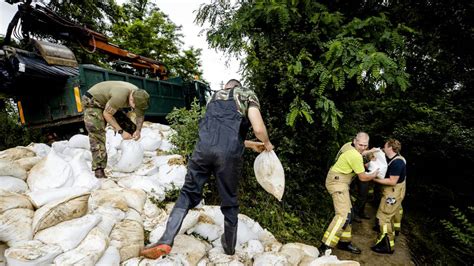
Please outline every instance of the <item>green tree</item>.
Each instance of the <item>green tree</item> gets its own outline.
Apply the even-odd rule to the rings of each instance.
[[[244,56],[242,63],[245,78],[260,97],[261,109],[269,129],[271,139],[284,166],[287,179],[283,203],[265,203],[265,211],[258,206],[264,201],[266,195],[260,194],[245,197],[245,192],[241,194],[249,212],[253,208],[255,213],[280,212],[284,218],[278,221],[291,221],[284,226],[274,220],[259,220],[264,226],[268,226],[284,241],[306,241],[317,245],[325,226],[331,216],[331,202],[324,186],[325,175],[340,145],[349,140],[357,131],[366,129],[352,120],[351,103],[363,99],[370,94],[378,97],[386,93],[403,93],[409,85],[405,56],[405,36],[412,34],[410,28],[392,22],[386,14],[379,13],[363,18],[348,17],[345,13],[331,11],[324,5],[314,1],[277,0],[273,1],[239,1],[232,5],[230,1],[215,1],[200,8],[196,21],[201,25],[208,25],[207,36],[210,46],[232,54],[240,54]],[[245,181],[243,191],[256,191],[254,182]],[[251,169],[247,168],[247,174],[252,175]],[[247,166],[251,166],[251,161],[247,161]]]

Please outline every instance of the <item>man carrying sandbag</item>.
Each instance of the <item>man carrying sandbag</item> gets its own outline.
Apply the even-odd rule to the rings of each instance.
[[[335,210],[335,215],[324,234],[320,248],[320,254],[324,254],[325,250],[336,246],[340,249],[356,254],[360,254],[361,250],[352,244],[351,226],[353,218],[353,214],[349,191],[349,187],[355,174],[362,181],[369,181],[374,179],[378,173],[378,169],[371,174],[367,174],[364,167],[362,154],[365,153],[369,143],[369,135],[364,132],[359,132],[354,139],[352,143],[348,142],[342,146],[337,155],[335,164],[331,167],[327,175],[326,182],[326,188],[332,197]]]
[[[404,157],[400,155],[401,147],[401,143],[395,139],[389,139],[385,144],[383,149],[387,158],[388,164],[387,172],[384,179],[374,179],[375,182],[381,184],[382,197],[379,206],[376,216],[379,222],[380,234],[376,241],[376,243],[371,249],[378,253],[386,253],[390,254],[394,252],[394,244],[395,233],[399,232],[402,214],[402,208],[401,204],[405,196],[406,186],[406,161]]]
[[[121,81],[104,81],[93,86],[82,96],[82,103],[85,108],[84,113],[84,122],[89,135],[90,146],[92,154],[92,168],[97,178],[106,178],[104,171],[107,164],[106,137],[106,130],[105,132],[106,123],[110,124],[123,139],[139,139],[141,130],[144,120],[144,112],[148,109],[149,95],[145,90],[141,89],[130,83]],[[136,111],[136,119],[135,124],[129,119],[123,111],[126,107]]]
[[[235,254],[235,247],[237,239],[238,211],[238,184],[242,169],[244,147],[250,148],[257,152],[265,150],[271,151],[274,147],[269,140],[264,122],[261,116],[258,99],[253,91],[242,87],[240,82],[232,79],[225,85],[224,89],[216,92],[208,104],[205,116],[199,123],[199,138],[188,164],[188,171],[178,199],[168,219],[166,229],[160,240],[140,253],[147,258],[155,259],[170,253],[174,240],[189,209],[194,207],[201,202],[203,186],[212,173],[216,178],[217,186],[221,200],[221,210],[224,216],[224,233],[221,238],[221,243],[226,254],[231,255]],[[261,142],[248,141],[244,139],[251,124],[255,135]]]

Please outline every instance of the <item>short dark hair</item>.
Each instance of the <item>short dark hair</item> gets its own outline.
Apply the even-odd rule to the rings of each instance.
[[[231,79],[226,83],[225,88],[233,88],[237,86],[242,86],[242,85],[239,80],[235,79]]]

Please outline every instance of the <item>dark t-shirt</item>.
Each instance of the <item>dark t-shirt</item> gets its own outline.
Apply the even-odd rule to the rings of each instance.
[[[406,177],[406,163],[401,158],[395,159],[398,156],[396,156],[391,160],[387,157],[387,162],[391,164],[388,167],[387,172],[385,178],[390,178],[390,176],[399,176],[398,182],[396,183],[401,183],[405,181]]]

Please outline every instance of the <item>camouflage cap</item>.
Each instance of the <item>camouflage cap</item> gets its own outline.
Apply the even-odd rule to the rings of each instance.
[[[139,116],[144,116],[145,111],[148,109],[149,105],[149,100],[150,96],[149,95],[146,91],[142,89],[138,89],[133,92],[133,97],[135,105],[135,111],[138,117]]]

